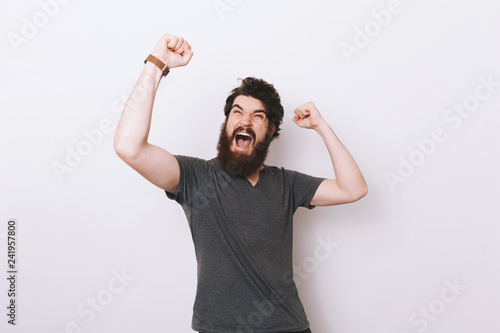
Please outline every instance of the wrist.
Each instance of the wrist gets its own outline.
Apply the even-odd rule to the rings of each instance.
[[[162,76],[166,76],[169,72],[169,69],[165,63],[157,57],[152,54],[150,54],[144,61],[145,64],[150,63],[157,67],[161,72],[162,74]]]
[[[159,83],[163,77],[163,73],[162,73],[161,69],[152,63],[148,62],[147,61],[144,67],[144,72],[147,76],[148,77]]]
[[[324,132],[330,129],[330,127],[328,123],[323,119],[315,126],[312,128],[318,132]]]
[[[329,132],[333,132],[333,131],[329,124],[325,121],[323,121],[315,127],[314,128],[314,129],[323,139]]]

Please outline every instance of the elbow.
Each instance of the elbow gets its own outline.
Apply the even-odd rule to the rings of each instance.
[[[366,196],[368,192],[368,188],[366,184],[366,182],[358,195],[358,197],[356,201],[357,201],[361,199]]]
[[[118,137],[116,136],[114,137],[113,146],[116,154],[124,161],[128,164],[130,163],[137,158],[138,153],[138,149],[135,149],[125,142]]]
[[[116,154],[122,159],[126,154],[127,150],[125,146],[121,140],[115,135],[113,142],[113,147]]]
[[[365,183],[364,186],[361,187],[355,191],[350,195],[350,199],[349,202],[354,202],[358,201],[367,195],[368,191],[367,185]]]

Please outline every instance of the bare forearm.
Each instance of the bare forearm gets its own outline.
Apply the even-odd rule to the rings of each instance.
[[[330,155],[336,179],[328,179],[322,182],[311,201],[311,205],[321,205],[326,206],[331,205],[342,204],[356,201],[367,195],[367,185],[361,172],[353,158],[337,137],[329,125],[312,102],[308,102],[295,108],[294,122],[300,127],[316,130],[323,139]]]
[[[114,141],[115,149],[123,153],[132,154],[146,145],[149,133],[151,122],[152,112],[154,100],[158,86],[162,77],[161,71],[154,65],[149,62],[147,62],[141,74],[137,83],[133,89],[127,101],[122,114],[115,134]]]
[[[336,178],[336,181],[339,188],[346,192],[351,193],[355,196],[362,195],[367,192],[367,187],[366,182],[360,170],[355,161],[349,152],[341,142],[328,124],[329,123],[324,122],[315,129],[324,141],[327,147],[332,163]]]

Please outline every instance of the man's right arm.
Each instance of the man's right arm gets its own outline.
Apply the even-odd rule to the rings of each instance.
[[[128,99],[120,119],[114,138],[114,147],[116,152],[121,159],[153,184],[171,193],[175,193],[179,182],[180,170],[176,158],[169,152],[157,146],[148,143],[148,138],[150,127],[154,100],[157,89],[162,77],[162,71],[154,64],[147,62],[139,79]],[[180,37],[168,35],[163,35],[152,54],[162,61],[169,68],[184,66],[189,62],[193,54],[190,45]]]

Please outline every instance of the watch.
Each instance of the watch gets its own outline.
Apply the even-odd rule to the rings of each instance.
[[[148,61],[152,63],[158,67],[162,72],[162,76],[166,76],[169,72],[169,70],[166,65],[161,60],[154,56],[155,55],[150,54],[144,61],[145,64]]]

